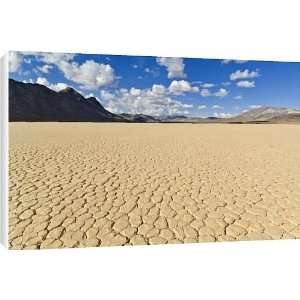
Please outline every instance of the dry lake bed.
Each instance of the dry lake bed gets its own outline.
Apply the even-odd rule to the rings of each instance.
[[[10,123],[9,180],[9,241],[11,249],[31,249],[96,246],[182,243],[218,241],[284,239],[300,238],[300,125],[214,124],[136,124],[114,123]]]

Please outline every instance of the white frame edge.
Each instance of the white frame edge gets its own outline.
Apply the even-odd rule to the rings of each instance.
[[[8,246],[8,158],[8,107],[8,54],[6,54],[0,58],[0,106],[1,140],[1,184],[0,182],[1,190],[1,199],[0,206],[1,216],[1,220],[0,241],[3,246],[7,248]]]

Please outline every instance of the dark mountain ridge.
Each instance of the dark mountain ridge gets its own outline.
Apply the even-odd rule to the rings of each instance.
[[[45,86],[38,84],[24,83],[9,79],[9,121],[29,121],[34,122],[41,121],[90,122],[116,122],[125,121],[121,117],[106,110],[94,97],[86,98],[72,88],[69,87],[58,92],[53,91]]]

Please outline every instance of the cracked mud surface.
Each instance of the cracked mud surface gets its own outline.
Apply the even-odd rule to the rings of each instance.
[[[10,249],[22,249],[152,244],[202,242],[210,241],[255,240],[300,238],[300,166],[299,162],[300,144],[300,125],[241,125],[193,124],[106,124],[76,123],[10,123],[9,237]]]

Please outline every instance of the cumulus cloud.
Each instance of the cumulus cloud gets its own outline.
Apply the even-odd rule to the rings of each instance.
[[[243,88],[253,88],[255,87],[255,83],[254,81],[242,80],[244,81],[240,81],[236,83],[237,86]]]
[[[113,68],[107,64],[99,64],[92,60],[88,60],[81,64],[81,65],[75,62],[69,63],[63,61],[59,66],[68,80],[73,81],[79,84],[82,89],[94,89],[108,85],[113,82],[115,77]]]
[[[198,108],[199,110],[203,110],[204,109],[208,107],[205,105],[199,105]]]
[[[212,109],[223,109],[223,107],[219,105],[214,105],[213,104]]]
[[[66,88],[67,87],[68,87],[65,83],[61,83],[51,84],[46,78],[42,77],[38,77],[36,81],[36,83],[46,86],[51,89],[57,92]]]
[[[78,83],[80,86],[80,88],[90,90],[105,86],[110,84],[114,81],[115,77],[114,70],[109,64],[98,63],[93,60],[87,60],[80,64],[72,60],[75,58],[75,54],[53,53],[36,53],[35,56],[41,61],[47,64],[54,65],[58,67],[63,73],[66,79]]]
[[[205,83],[201,85],[203,88],[211,88],[215,86],[215,84],[211,83]]]
[[[259,76],[260,76],[259,71],[257,70],[253,71],[249,71],[248,69],[243,70],[245,71],[238,70],[231,74],[230,75],[230,80],[246,79],[251,78],[255,78]]]
[[[206,97],[213,96],[222,98],[228,95],[229,93],[225,88],[221,88],[217,91],[213,93],[209,90],[209,89],[205,88],[201,90],[200,93],[202,97]]]
[[[23,60],[23,55],[21,53],[17,52],[9,52],[9,72],[13,73],[19,71]]]
[[[263,106],[259,105],[250,105],[249,108],[251,109],[255,109],[260,108]]]
[[[37,67],[37,69],[43,73],[47,73],[45,74],[49,73],[49,70],[53,69],[53,66],[51,65],[45,64],[45,65]]]
[[[27,80],[24,80],[21,82],[26,83],[34,83],[34,80],[31,78]]]
[[[249,61],[247,60],[237,60],[225,59],[220,63],[224,64],[228,64],[232,62],[239,64],[247,63]]]
[[[167,68],[168,74],[168,78],[185,78],[186,76],[186,74],[184,72],[185,65],[182,58],[176,58],[168,57],[170,58],[164,57],[157,57],[156,60],[158,64]]]
[[[186,114],[189,112],[188,109],[194,106],[191,104],[183,103],[182,101],[176,100],[171,98],[168,91],[164,86],[160,85],[154,85],[150,88],[144,89],[137,89],[133,88],[129,89],[124,89],[124,88],[110,92],[105,90],[101,90],[100,95],[100,101],[105,107],[107,109],[112,112],[117,113],[146,114],[156,116],[163,115]]]
[[[49,84],[48,80],[46,78],[42,77],[38,77],[36,81],[37,84],[48,86]]]
[[[179,95],[185,92],[199,92],[199,88],[197,87],[192,87],[190,83],[188,81],[182,80],[176,81],[178,80],[173,80],[170,85],[169,88],[170,93],[177,94],[175,95]]]
[[[157,68],[152,68],[146,67],[144,70],[145,72],[153,76],[154,77],[158,77],[159,75],[159,69]]]
[[[26,53],[24,54],[34,55],[39,59],[44,62],[48,64],[53,64],[58,66],[61,62],[70,62],[74,59],[76,55],[75,54],[63,53]]]
[[[214,117],[221,118],[229,118],[233,117],[233,114],[221,112],[215,112],[214,115]]]
[[[140,96],[141,94],[141,89],[137,89],[133,87],[133,89],[132,87],[129,91],[130,95],[135,96]]]
[[[152,92],[157,95],[164,95],[167,91],[166,87],[160,84],[154,84],[152,87]]]
[[[211,96],[211,93],[209,89],[202,89],[200,93],[202,97],[207,97]]]
[[[224,86],[228,86],[231,85],[231,82],[227,81],[228,82],[224,82],[220,83]]]
[[[213,94],[217,97],[218,97],[222,98],[228,95],[229,93],[226,89],[222,88],[221,88],[216,92]]]
[[[234,99],[239,100],[243,99],[243,96],[241,95],[237,95],[239,96],[235,96]]]

